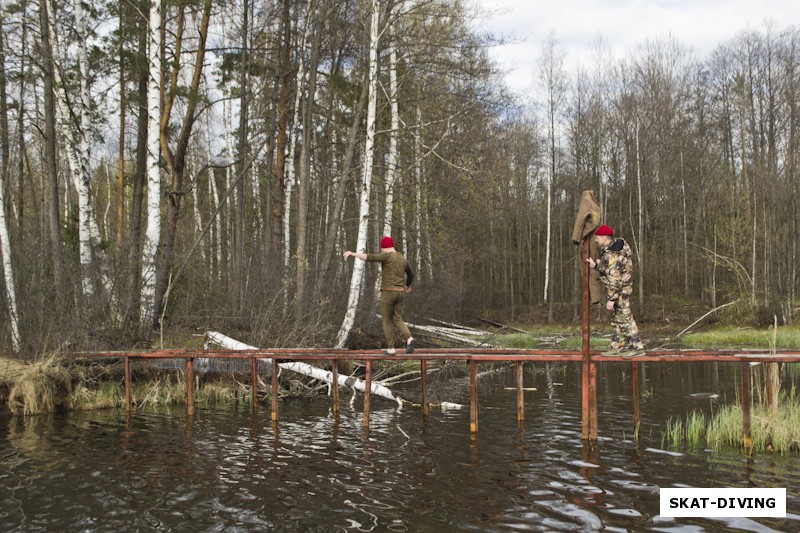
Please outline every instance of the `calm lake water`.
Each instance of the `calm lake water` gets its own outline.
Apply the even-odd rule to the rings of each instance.
[[[543,364],[526,366],[525,386],[538,389],[526,393],[525,427],[517,426],[512,369],[481,377],[478,437],[469,436],[469,410],[432,411],[427,420],[413,407],[399,412],[392,403],[373,396],[370,432],[363,432],[360,394],[352,408],[346,393],[338,420],[332,414],[329,401],[282,401],[278,430],[273,429],[267,404],[254,416],[247,407],[199,408],[191,420],[182,408],[138,411],[131,415],[110,411],[0,419],[0,531],[251,531],[272,529],[306,531],[744,531],[800,531],[800,455],[758,455],[748,460],[740,451],[662,450],[661,435],[667,420],[695,408],[707,411],[717,405],[689,394],[717,393],[722,403],[734,398],[739,365],[647,364],[643,388],[640,442],[632,440],[629,365],[622,363],[599,364],[598,381],[600,441],[592,450],[581,442],[580,367],[574,363],[545,374]],[[787,519],[675,519],[659,517],[659,486],[725,487],[787,487]],[[467,380],[460,378],[432,387],[432,398],[468,403]],[[417,388],[398,389],[407,399],[418,396]]]

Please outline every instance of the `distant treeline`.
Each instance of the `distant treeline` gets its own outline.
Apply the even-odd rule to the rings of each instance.
[[[576,317],[580,292],[577,251],[570,238],[580,192],[595,189],[606,222],[629,242],[635,255],[637,311],[645,318],[652,301],[718,306],[735,300],[746,313],[791,321],[798,282],[798,161],[800,157],[800,31],[775,24],[737,34],[707,57],[696,58],[680,43],[670,39],[645,42],[620,61],[598,54],[591,67],[568,73],[556,35],[542,36],[544,46],[530,100],[516,101],[503,86],[502,75],[486,54],[494,38],[477,32],[473,13],[454,0],[282,0],[81,2],[70,0],[14,0],[3,3],[0,30],[0,135],[3,206],[0,241],[4,269],[1,350],[31,355],[58,348],[141,345],[161,325],[245,329],[252,344],[332,343],[348,309],[355,315],[354,331],[373,318],[376,269],[367,268],[363,283],[340,256],[344,249],[377,250],[380,235],[391,234],[418,275],[408,315],[462,318],[483,315],[518,321],[531,320],[533,308],[551,321]]]

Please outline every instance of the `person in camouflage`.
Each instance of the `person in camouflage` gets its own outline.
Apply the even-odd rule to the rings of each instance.
[[[630,297],[632,293],[633,285],[632,281],[633,269],[630,247],[620,238],[614,239],[613,229],[606,225],[602,225],[596,231],[597,243],[601,251],[600,255],[596,261],[591,258],[586,259],[590,266],[598,271],[602,282],[606,290],[607,302],[607,309],[613,313],[612,322],[614,329],[612,336],[611,349],[601,355],[621,356],[627,358],[644,354],[644,349],[637,326],[630,309]]]

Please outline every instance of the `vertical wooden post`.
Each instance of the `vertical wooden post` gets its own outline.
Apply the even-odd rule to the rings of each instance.
[[[639,364],[635,361],[631,361],[631,384],[633,391],[631,394],[633,397],[633,428],[634,434],[638,434],[639,428],[639,422],[641,419],[639,416]]]
[[[333,360],[331,363],[331,367],[332,381],[331,386],[333,405],[333,413],[336,415],[339,411],[339,397],[338,374],[338,360]]]
[[[257,360],[254,356],[251,360],[251,392],[252,396],[251,401],[253,414],[257,412],[257,395],[258,385],[257,364]]]
[[[422,411],[423,417],[427,417],[429,413],[428,391],[427,388],[427,361],[423,359],[420,360],[421,376],[421,395]]]
[[[131,365],[129,356],[126,355],[124,358],[124,373],[125,391],[125,395],[126,411],[131,413],[132,407],[132,398]]]
[[[639,377],[638,362],[632,360],[631,364],[632,386],[632,395],[633,417],[634,435],[638,437],[638,430],[640,423],[640,398]]]
[[[598,441],[598,416],[597,393],[597,366],[590,356],[589,373],[589,423],[590,427],[589,434],[589,440],[594,441]]]
[[[518,423],[521,424],[524,420],[525,416],[524,411],[524,392],[523,388],[524,380],[524,370],[522,361],[516,361],[516,378],[517,400],[517,409]]]
[[[186,358],[186,389],[187,415],[194,416],[194,401],[193,397],[194,381],[193,362],[193,358]]]
[[[372,364],[371,360],[366,360],[365,379],[364,402],[364,419],[363,423],[365,428],[368,429],[369,425],[370,409],[370,403],[372,379]]]
[[[478,430],[478,387],[477,362],[473,360],[469,360],[470,380],[470,430],[474,435]]]
[[[278,422],[278,411],[279,407],[278,403],[279,395],[279,367],[277,361],[273,358],[271,381],[271,419],[273,423]]]
[[[746,451],[749,453],[752,446],[751,431],[751,409],[750,386],[750,366],[748,361],[743,361],[741,364],[742,380],[742,399],[743,421],[743,441]]]
[[[591,386],[590,369],[592,365],[590,351],[590,322],[589,273],[589,265],[586,260],[589,256],[589,243],[588,239],[584,239],[581,246],[582,298],[582,439],[587,440],[591,438]],[[596,439],[596,429],[594,433]]]

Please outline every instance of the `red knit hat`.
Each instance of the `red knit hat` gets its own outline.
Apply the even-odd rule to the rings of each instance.
[[[598,236],[613,236],[614,234],[614,230],[610,227],[606,225],[602,225],[597,229],[595,234]]]
[[[392,248],[394,247],[394,243],[393,239],[389,236],[385,236],[381,239],[380,244],[380,248],[385,249]]]

